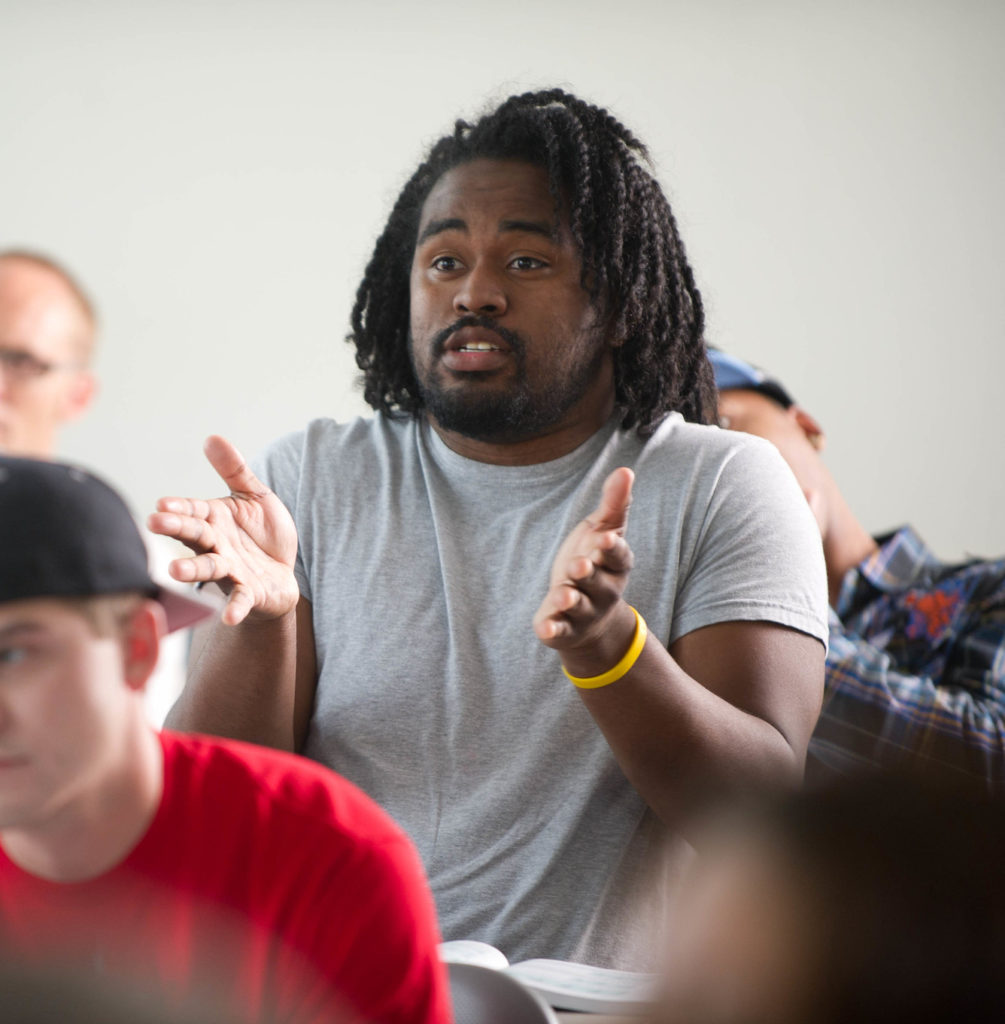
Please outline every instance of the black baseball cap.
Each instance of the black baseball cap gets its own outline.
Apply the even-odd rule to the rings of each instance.
[[[138,592],[158,601],[165,609],[168,632],[195,624],[213,614],[216,607],[196,595],[188,596],[158,584],[149,575],[147,551],[139,529],[125,502],[113,488],[89,472],[68,464],[0,455],[0,603],[43,597],[82,597]]]

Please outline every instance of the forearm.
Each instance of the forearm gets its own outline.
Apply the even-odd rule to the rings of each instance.
[[[796,783],[801,778],[808,741],[820,707],[823,684],[824,645],[809,636],[769,622],[725,622],[699,629],[677,640],[671,653],[650,633],[640,655],[625,675],[606,686],[578,690],[582,699],[629,780],[658,815],[668,824],[678,825],[692,798],[716,790]],[[612,609],[604,629],[589,642],[562,652],[563,666],[576,677],[592,677],[610,668],[629,650],[636,625],[633,610],[622,602]]]
[[[593,690],[579,690],[581,698],[603,734],[624,773],[650,807],[668,825],[677,826],[686,815],[690,802],[701,794],[761,785],[797,784],[801,778],[806,746],[790,741],[772,723],[739,708],[704,687],[684,671],[656,639],[650,636],[639,660],[627,675],[609,686]]]
[[[166,723],[170,728],[229,737],[289,751],[294,750],[294,705],[297,659],[297,626],[295,609],[278,618],[263,620],[250,618],[234,627],[217,623],[190,660],[188,679],[183,692],[169,714]]]
[[[678,826],[692,797],[716,789],[795,783],[801,778],[808,742],[822,699],[824,644],[813,636],[777,622],[732,620],[701,626],[677,639],[669,652],[658,637],[650,634],[639,652],[636,614],[623,596],[635,559],[624,535],[634,476],[624,467],[607,476],[598,508],[572,530],[555,556],[548,591],[533,620],[538,639],[559,652],[565,671],[577,679],[583,702],[607,740],[624,773],[655,812],[669,825]],[[811,549],[823,581],[819,549]]]

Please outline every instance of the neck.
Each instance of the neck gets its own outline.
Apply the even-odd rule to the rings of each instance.
[[[476,461],[503,466],[533,465],[554,460],[570,453],[584,443],[607,423],[614,411],[614,398],[612,393],[587,407],[580,409],[572,416],[566,417],[553,427],[532,437],[509,440],[488,440],[473,438],[445,429],[432,416],[427,414],[431,426],[450,449],[463,457]]]
[[[136,721],[127,741],[116,754],[115,764],[58,808],[38,821],[4,830],[0,835],[4,851],[22,869],[39,877],[58,882],[74,882],[94,878],[117,866],[128,854],[147,830],[159,805],[163,789],[163,753],[157,734],[143,721]]]
[[[827,519],[823,534],[823,544],[828,583],[829,601],[832,606],[836,605],[844,577],[850,569],[855,567],[877,550],[878,546],[873,538],[857,519],[831,479]]]

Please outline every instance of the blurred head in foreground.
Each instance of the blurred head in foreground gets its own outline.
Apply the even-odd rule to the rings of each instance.
[[[704,842],[673,924],[660,1024],[924,1024],[948,1021],[1005,1020],[1005,808],[981,794],[903,775],[844,782],[822,790],[793,793],[722,809],[705,821]]]
[[[0,1024],[50,1024],[57,1021],[75,1024],[238,1024],[237,1018],[228,1013],[224,1007],[207,999],[204,1007],[176,1008],[165,1005],[162,996],[153,996],[125,983],[121,978],[97,978],[74,973],[54,966],[44,970],[6,962],[0,969]]]

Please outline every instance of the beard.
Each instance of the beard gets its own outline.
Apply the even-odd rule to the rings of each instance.
[[[488,318],[470,316],[463,318],[437,334],[430,347],[432,365],[422,372],[415,364],[412,336],[409,332],[409,348],[420,395],[427,411],[442,429],[476,440],[491,443],[514,443],[540,436],[559,421],[586,393],[597,374],[604,358],[603,346],[597,345],[591,359],[583,361],[570,372],[556,372],[552,378],[532,384],[528,377],[526,366],[526,341],[520,334],[496,324]],[[493,331],[506,341],[515,359],[515,377],[506,390],[446,385],[436,369],[436,362],[442,354],[447,339],[459,328],[476,326]],[[465,379],[475,385],[479,380],[488,380],[492,374],[474,371],[466,374]]]

